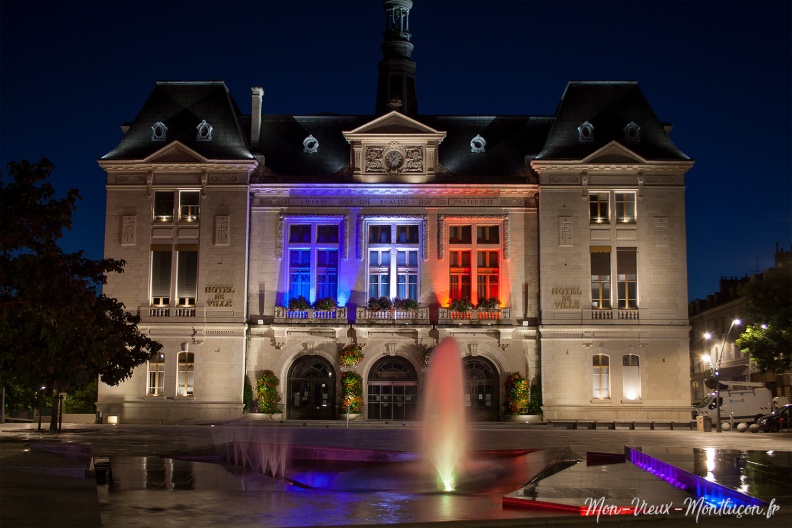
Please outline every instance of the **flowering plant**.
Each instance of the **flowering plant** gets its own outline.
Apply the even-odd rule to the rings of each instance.
[[[474,307],[473,306],[470,300],[466,298],[456,299],[451,300],[449,304],[449,308],[453,311],[460,312],[466,312]]]
[[[355,372],[343,372],[341,379],[343,397],[341,412],[345,414],[346,412],[357,414],[361,412],[363,401],[363,389],[362,376]]]
[[[364,356],[362,349],[363,349],[362,345],[351,343],[341,348],[338,361],[341,366],[354,368],[363,360]]]
[[[506,387],[506,400],[505,404],[508,412],[511,414],[526,414],[529,405],[530,393],[528,382],[521,374],[514,372],[507,378],[505,383]]]
[[[290,299],[287,307],[291,310],[306,310],[310,308],[311,304],[309,300],[301,295],[297,297]]]
[[[382,296],[383,297],[375,298],[373,297],[369,299],[367,307],[369,311],[386,311],[392,309],[392,301],[388,297]]]
[[[331,310],[335,308],[337,304],[334,298],[330,297],[325,297],[327,298],[317,299],[313,306],[317,310]]]
[[[481,299],[478,304],[477,307],[478,310],[487,311],[493,311],[497,310],[500,304],[500,300],[496,298],[491,298],[489,299]]]
[[[422,367],[425,369],[428,368],[431,358],[433,350],[433,348],[427,347],[425,347],[421,358]]]
[[[418,303],[416,300],[408,298],[403,299],[398,297],[393,298],[393,307],[399,310],[414,310],[418,308]]]
[[[275,413],[280,412],[278,404],[281,399],[278,390],[279,380],[272,370],[263,370],[257,381],[256,392],[258,407],[260,412],[269,413]]]

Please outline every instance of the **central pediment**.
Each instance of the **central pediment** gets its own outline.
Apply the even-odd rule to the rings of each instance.
[[[445,132],[436,130],[398,112],[392,111],[357,128],[343,133],[352,150],[353,180],[365,183],[427,183],[434,180],[438,162],[437,150],[438,146],[446,136]]]

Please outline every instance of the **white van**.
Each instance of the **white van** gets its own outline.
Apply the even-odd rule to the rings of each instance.
[[[769,389],[765,388],[763,383],[753,382],[720,382],[728,388],[719,390],[721,422],[730,419],[755,421],[759,418],[772,412],[774,408],[772,395]],[[695,409],[697,416],[707,416],[714,420],[716,405],[714,392],[698,404]]]

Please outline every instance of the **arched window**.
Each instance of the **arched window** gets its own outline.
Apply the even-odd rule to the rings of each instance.
[[[404,358],[397,356],[386,356],[375,363],[369,375],[367,385],[368,395],[367,402],[368,418],[379,420],[413,420],[418,418],[418,397],[417,372],[411,363]]]
[[[610,399],[609,382],[609,356],[605,354],[595,354],[593,357],[593,397],[596,399]]]
[[[639,366],[639,356],[634,354],[628,354],[623,356],[623,396],[626,400],[635,401],[641,399],[641,386]]]
[[[151,396],[160,396],[164,394],[164,379],[165,357],[163,353],[159,353],[148,362],[148,381],[147,394]]]
[[[192,396],[194,387],[194,354],[187,352],[180,352],[178,356],[178,372],[177,395],[180,396]]]

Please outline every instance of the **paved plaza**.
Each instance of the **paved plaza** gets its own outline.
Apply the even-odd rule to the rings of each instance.
[[[364,526],[388,524],[414,527],[433,526],[531,526],[545,524],[591,524],[628,526],[792,526],[792,433],[776,433],[701,432],[685,430],[596,430],[550,429],[537,425],[501,423],[475,423],[470,430],[471,451],[541,449],[547,451],[569,448],[573,453],[623,453],[625,446],[640,447],[683,467],[695,447],[762,453],[763,459],[786,469],[769,474],[758,468],[747,468],[748,488],[761,490],[780,507],[771,517],[667,514],[594,518],[540,510],[502,508],[500,494],[484,497],[474,494],[380,492],[344,494],[311,491],[296,493],[273,488],[273,480],[233,474],[216,464],[190,463],[188,485],[180,490],[179,463],[162,463],[170,454],[208,454],[230,434],[245,435],[277,443],[300,446],[406,451],[419,451],[420,423],[320,422],[247,420],[213,425],[87,425],[65,424],[60,434],[38,431],[34,424],[0,424],[0,526],[7,528],[51,526],[67,528],[175,526],[187,524],[193,528],[207,526]],[[78,460],[87,456],[96,461],[111,461],[119,474],[113,486],[88,478]],[[614,489],[633,485],[617,471],[608,474]],[[136,483],[141,459],[148,462],[145,478]],[[151,482],[164,478],[171,484],[159,487]],[[132,471],[128,479],[123,472],[125,463]]]

